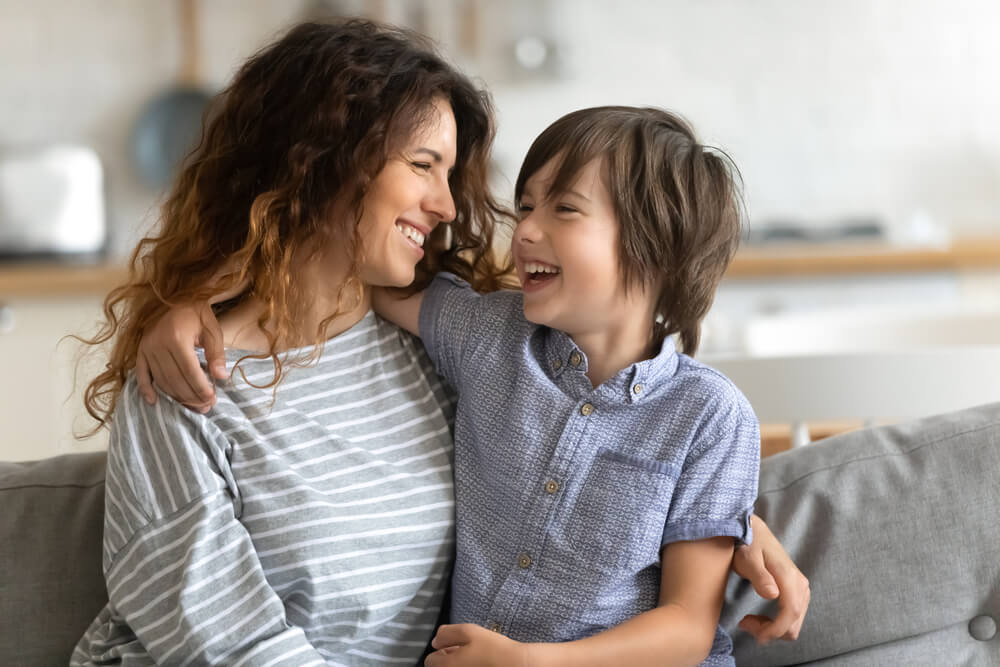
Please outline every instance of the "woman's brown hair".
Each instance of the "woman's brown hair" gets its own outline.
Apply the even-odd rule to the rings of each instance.
[[[611,106],[585,109],[567,114],[548,127],[531,145],[515,184],[515,202],[519,203],[527,180],[551,160],[558,159],[558,169],[546,195],[550,198],[568,190],[582,168],[594,160],[602,159],[604,184],[608,188],[620,227],[619,261],[626,289],[639,285],[654,290],[657,316],[650,339],[657,348],[667,336],[678,334],[683,352],[694,355],[699,343],[701,322],[711,306],[717,285],[738,247],[744,215],[740,176],[729,156],[700,144],[690,126],[679,116],[659,109]]]
[[[443,60],[422,36],[362,20],[341,22],[300,24],[247,60],[209,110],[200,144],[188,158],[162,208],[158,232],[140,241],[131,257],[128,283],[113,290],[104,303],[105,324],[90,345],[112,341],[107,369],[89,384],[84,395],[88,411],[102,426],[108,422],[136,356],[142,332],[175,304],[207,300],[242,286],[268,307],[258,322],[272,322],[270,356],[275,364],[274,385],[282,378],[283,364],[276,351],[277,340],[295,340],[296,324],[312,296],[298,292],[291,278],[294,261],[332,241],[344,244],[353,260],[348,280],[341,287],[341,302],[358,297],[360,250],[357,232],[362,202],[372,180],[430,114],[435,98],[449,101],[457,124],[457,161],[449,181],[457,213],[452,223],[439,225],[429,237],[411,290],[423,289],[438,270],[454,271],[483,292],[499,288],[507,271],[493,259],[494,225],[509,218],[509,212],[490,195],[488,184],[489,158],[495,131],[494,113],[489,96]],[[310,339],[321,348],[322,328]],[[333,210],[354,212],[337,220]],[[216,307],[218,315],[235,302]]]

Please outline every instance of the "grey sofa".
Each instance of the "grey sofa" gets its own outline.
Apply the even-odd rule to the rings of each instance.
[[[749,636],[732,628],[745,613],[775,610],[756,597],[745,582],[732,578],[723,622],[732,630],[738,665],[791,665],[906,666],[1000,665],[1000,642],[994,619],[1000,619],[1000,403],[890,427],[855,432],[763,460],[757,510],[780,536],[812,583],[812,604],[799,641],[758,647]],[[103,454],[79,454],[26,464],[0,463],[0,665],[65,665],[75,642],[106,600],[100,564],[104,467]]]

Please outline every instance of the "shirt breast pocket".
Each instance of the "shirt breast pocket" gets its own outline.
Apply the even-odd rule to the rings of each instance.
[[[598,453],[580,488],[572,511],[567,533],[567,546],[573,551],[583,567],[618,577],[628,577],[648,567],[659,563],[660,544],[672,495],[680,470],[678,466],[655,460],[642,458],[603,448]]]

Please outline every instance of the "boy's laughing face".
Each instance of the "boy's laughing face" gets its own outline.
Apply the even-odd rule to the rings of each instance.
[[[634,322],[636,317],[649,318],[652,306],[649,290],[633,285],[626,294],[619,258],[620,227],[609,191],[604,181],[602,161],[594,160],[583,167],[566,193],[549,193],[558,165],[557,156],[526,180],[518,206],[520,219],[514,233],[512,251],[524,295],[524,314],[529,321],[563,331],[573,336],[610,333],[627,321]]]

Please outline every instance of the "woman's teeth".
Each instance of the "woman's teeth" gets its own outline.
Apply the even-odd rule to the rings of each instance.
[[[409,225],[398,223],[395,226],[398,231],[405,236],[410,239],[419,246],[422,246],[425,240],[424,234]]]
[[[530,262],[525,264],[524,269],[527,274],[541,273],[548,273],[557,274],[561,272],[558,267],[538,263]]]

